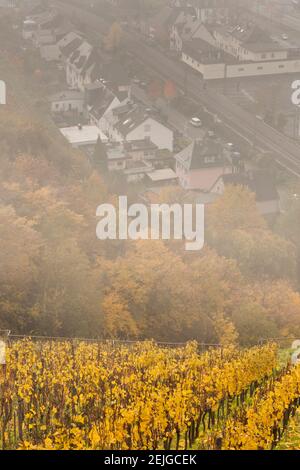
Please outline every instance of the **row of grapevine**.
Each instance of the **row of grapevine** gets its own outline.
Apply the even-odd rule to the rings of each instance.
[[[200,434],[229,419],[236,408],[247,402],[259,386],[273,376],[277,359],[276,347],[272,344],[243,351],[235,349],[214,349],[199,355],[196,344],[192,343],[183,348],[171,349],[161,348],[150,342],[110,349],[104,346],[80,342],[75,346],[70,342],[44,343],[25,340],[14,343],[8,348],[7,371],[0,376],[0,434],[2,448],[99,449],[169,449],[189,448],[194,446]]]

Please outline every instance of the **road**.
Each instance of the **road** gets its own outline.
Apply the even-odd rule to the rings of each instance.
[[[156,71],[157,75],[163,78],[171,79],[182,89],[186,89],[190,97],[216,114],[235,132],[254,144],[272,152],[277,163],[295,176],[300,177],[300,145],[290,139],[258,119],[253,115],[235,104],[228,98],[214,90],[204,89],[201,77],[192,72],[188,72],[181,63],[167,57],[159,50],[144,43],[140,35],[136,33],[126,31],[123,36],[126,49],[133,53],[135,57],[149,67]],[[83,8],[72,6],[60,0],[54,0],[53,4],[69,17],[77,16],[80,21],[99,33],[106,33],[108,26],[104,20]]]
[[[201,128],[196,128],[191,125],[188,118],[169,105],[164,99],[158,98],[155,103],[155,106],[161,111],[163,115],[167,117],[168,123],[187,137],[192,140],[203,138],[205,133],[205,129]],[[154,106],[153,105],[153,101],[151,101],[147,93],[138,86],[133,83],[131,91],[131,94],[139,101],[150,107]]]

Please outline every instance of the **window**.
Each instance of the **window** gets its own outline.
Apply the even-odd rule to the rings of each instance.
[[[284,67],[286,66],[282,65],[277,66],[282,69],[282,68],[286,68]]]
[[[239,68],[238,71],[241,72],[245,70],[244,68]]]
[[[264,59],[266,58],[266,54],[262,54],[261,58]]]
[[[257,70],[263,70],[263,68],[264,67],[261,66],[257,67]]]

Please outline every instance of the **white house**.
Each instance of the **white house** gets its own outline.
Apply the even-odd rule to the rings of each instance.
[[[126,141],[131,141],[148,139],[160,149],[166,149],[172,152],[173,150],[173,142],[174,138],[173,131],[166,125],[150,115],[146,107],[128,104],[126,106],[115,108],[110,115],[110,122],[108,134],[111,139],[119,142]]]
[[[84,104],[85,100],[84,97],[84,93],[78,90],[67,90],[55,94],[50,96],[49,100],[51,107],[51,112],[54,114],[58,113],[71,112],[76,112],[79,114],[83,114],[85,109]]]
[[[216,27],[214,30],[214,36],[218,47],[225,52],[231,55],[240,61],[251,61],[256,62],[260,61],[287,60],[289,47],[284,47],[273,41],[267,33],[253,23],[242,23],[237,25]]]
[[[66,61],[66,79],[68,84],[71,88],[78,89],[84,91],[86,85],[92,83],[91,73],[96,63],[96,59],[94,58],[95,52],[94,47],[85,40],[79,44],[79,45],[69,56]]]
[[[300,57],[290,55],[288,50],[270,42],[260,42],[263,36],[255,33],[256,29],[253,27],[251,36],[248,31],[247,40],[241,43],[229,33],[225,36],[218,34],[214,31],[216,44],[197,38],[188,41],[183,44],[182,55],[182,61],[200,73],[205,80],[231,78],[237,78],[268,75],[274,75],[300,72]],[[243,31],[240,33],[245,37]],[[260,38],[257,43],[256,38]]]
[[[64,128],[60,128],[61,134],[66,138],[73,148],[83,148],[87,150],[92,150],[95,146],[99,137],[102,142],[107,142],[107,138],[96,126],[84,125],[75,126]]]
[[[105,86],[98,82],[94,83],[86,86],[87,105],[89,110],[89,114],[90,122],[98,127],[103,133],[108,134],[110,127],[110,117],[114,109],[127,104],[129,97],[127,92],[120,92],[115,94]]]

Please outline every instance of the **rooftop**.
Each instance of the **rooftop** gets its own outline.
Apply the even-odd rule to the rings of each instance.
[[[227,62],[236,62],[236,60],[230,55],[226,53],[218,48],[199,38],[195,38],[188,41],[184,42],[183,47],[183,52],[188,54],[191,57],[195,59],[200,62],[209,63],[217,63],[226,61]]]
[[[60,131],[64,137],[68,140],[70,144],[75,145],[82,145],[86,144],[96,143],[99,137],[103,142],[107,142],[107,138],[105,134],[96,126],[90,125],[84,125],[82,126],[75,126],[64,128],[60,128]]]
[[[173,169],[167,168],[166,169],[162,169],[154,170],[153,172],[149,173],[148,174],[149,179],[150,178],[152,182],[157,182],[171,180],[178,179],[178,178],[176,174]]]
[[[224,159],[223,150],[221,144],[207,138],[203,140],[195,140],[188,146],[176,155],[175,154],[175,159],[179,162],[188,170],[195,170],[210,167],[219,166],[224,164]],[[210,157],[214,157],[214,161],[205,160]]]
[[[93,88],[97,90],[98,91],[89,98],[88,99],[88,105],[92,106],[90,113],[98,119],[100,119],[111,104],[115,98],[114,94],[110,91],[108,90],[102,85],[102,86],[98,88]],[[89,90],[92,91],[91,87]]]
[[[131,151],[150,150],[155,150],[159,148],[149,139],[140,139],[142,140],[129,141],[124,143],[124,147],[127,151]]]
[[[64,90],[66,91],[59,92],[50,96],[49,99],[49,101],[53,102],[57,101],[61,101],[78,100],[80,101],[84,99],[84,95],[81,91],[75,90]]]
[[[277,43],[263,30],[254,23],[245,22],[241,22],[241,24],[228,25],[215,28],[216,31],[224,36],[229,36],[233,37],[239,41],[244,47],[255,52],[274,51],[286,50],[283,46]]]
[[[115,127],[121,135],[126,136],[134,129],[149,119],[153,119],[157,122],[160,122],[163,126],[168,127],[165,123],[162,123],[159,119],[155,118],[149,114],[147,107],[140,105],[135,104],[133,105],[127,104],[127,105],[116,108],[113,111],[114,114],[118,116],[119,120],[116,124]]]

